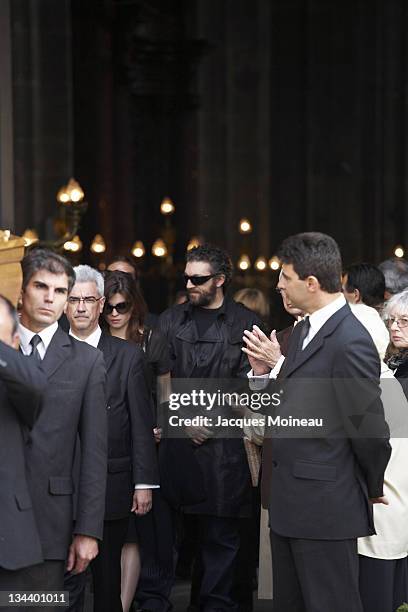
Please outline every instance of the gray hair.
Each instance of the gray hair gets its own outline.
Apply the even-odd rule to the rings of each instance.
[[[394,295],[385,303],[384,307],[383,314],[385,318],[389,317],[392,311],[397,311],[401,314],[408,315],[408,289]]]
[[[104,294],[104,280],[103,276],[100,272],[93,268],[87,265],[79,265],[74,267],[75,277],[75,282],[77,283],[94,282],[96,286],[99,295],[101,298]]]
[[[378,268],[383,272],[385,279],[386,290],[393,295],[404,291],[408,286],[408,262],[404,259],[399,259],[395,257],[386,260],[379,264]]]

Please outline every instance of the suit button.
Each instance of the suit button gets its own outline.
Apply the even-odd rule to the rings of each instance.
[[[109,404],[107,407],[107,410],[110,410],[111,408],[111,407]]]
[[[276,467],[278,466],[278,462],[274,460],[272,462],[273,467],[277,468]]]

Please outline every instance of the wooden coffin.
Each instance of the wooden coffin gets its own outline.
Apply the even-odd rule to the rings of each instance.
[[[22,282],[22,272],[20,262],[24,255],[25,243],[23,238],[11,235],[6,231],[0,231],[0,293],[8,298],[16,306],[20,294]]]

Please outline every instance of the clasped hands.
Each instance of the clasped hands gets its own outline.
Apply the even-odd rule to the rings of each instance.
[[[282,355],[279,343],[276,337],[276,332],[274,329],[268,338],[264,333],[257,325],[253,325],[252,331],[244,330],[243,342],[247,345],[241,349],[248,357],[249,362],[255,375],[259,375],[268,374],[274,367]]]

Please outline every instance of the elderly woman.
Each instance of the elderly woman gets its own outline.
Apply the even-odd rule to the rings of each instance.
[[[390,368],[385,362],[381,361],[381,388],[385,415],[391,431],[392,454],[384,475],[384,493],[390,505],[377,504],[374,508],[374,522],[377,535],[358,539],[358,546],[360,569],[360,589],[364,612],[394,612],[404,601],[408,601],[408,452],[407,426],[408,416],[408,405],[400,384],[408,374],[408,291],[395,296],[386,304],[385,313],[392,345],[398,350],[393,356],[394,365],[397,365],[396,374],[400,381],[396,381]],[[372,308],[362,305],[356,305],[351,307],[354,314],[368,330],[376,346],[381,360],[383,360],[388,339],[385,328],[381,331],[381,321],[377,312]]]
[[[393,296],[386,304],[384,310],[385,319],[388,326],[390,337],[390,344],[387,357],[387,364],[394,372],[394,376],[399,379],[406,395],[408,396],[408,357],[408,289]]]

